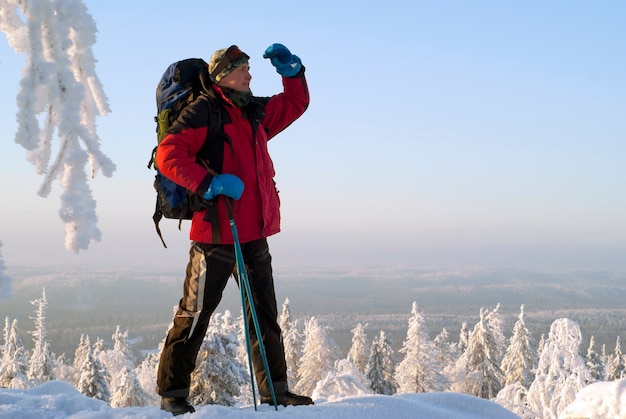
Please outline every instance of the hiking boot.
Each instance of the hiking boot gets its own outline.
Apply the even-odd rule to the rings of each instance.
[[[288,406],[310,405],[314,404],[313,400],[309,397],[295,394],[288,391],[284,393],[280,394],[275,394],[277,405]],[[261,403],[273,405],[273,401],[271,396],[261,396]]]
[[[175,416],[187,413],[191,413],[195,412],[195,408],[190,404],[187,398],[181,397],[163,397],[161,401],[161,410],[163,410],[171,413]]]

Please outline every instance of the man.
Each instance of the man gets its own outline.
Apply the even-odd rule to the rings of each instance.
[[[176,415],[195,411],[188,399],[191,374],[211,316],[220,301],[228,279],[235,267],[234,241],[229,222],[230,214],[234,216],[261,329],[272,383],[277,403],[285,406],[314,404],[310,397],[295,395],[287,387],[287,370],[280,328],[277,321],[278,313],[267,237],[280,231],[279,197],[274,181],[274,167],[267,148],[267,142],[301,116],[309,105],[309,93],[301,60],[281,44],[272,44],[264,53],[282,77],[284,91],[269,98],[254,97],[250,90],[249,56],[234,45],[217,51],[212,55],[207,68],[211,87],[207,93],[221,103],[223,132],[226,137],[218,156],[207,162],[198,157],[207,137],[210,102],[201,96],[186,107],[158,146],[156,157],[157,165],[162,174],[212,203],[209,208],[195,213],[190,230],[191,246],[183,293],[162,351],[157,376],[157,392],[162,398],[161,408]],[[272,403],[270,384],[262,361],[256,334],[251,332],[251,342],[254,371],[262,403]]]

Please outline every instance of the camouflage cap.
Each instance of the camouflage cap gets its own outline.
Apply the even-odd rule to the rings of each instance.
[[[208,66],[208,70],[212,80],[217,83],[240,65],[248,62],[249,56],[240,50],[235,44],[227,48],[220,49],[214,52],[210,59]]]

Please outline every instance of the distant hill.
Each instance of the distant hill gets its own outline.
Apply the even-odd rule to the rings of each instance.
[[[521,304],[525,305],[528,326],[537,341],[556,318],[567,317],[579,322],[586,340],[593,334],[598,346],[605,344],[612,351],[618,334],[626,338],[626,272],[574,271],[540,271],[475,268],[452,269],[434,266],[419,267],[335,268],[275,267],[275,278],[279,308],[287,296],[294,318],[316,316],[327,325],[344,352],[349,348],[351,332],[358,322],[368,325],[366,330],[370,339],[384,329],[398,349],[404,338],[412,302],[417,301],[433,337],[445,326],[455,341],[463,320],[472,328],[476,321],[481,307],[493,309],[498,303],[505,320],[506,334],[510,335]],[[26,332],[33,329],[32,319],[35,307],[28,303],[40,297],[44,287],[48,298],[47,320],[49,339],[56,354],[64,353],[71,358],[82,333],[108,341],[118,324],[135,341],[137,350],[154,349],[165,335],[174,308],[181,296],[184,270],[128,269],[71,270],[60,267],[39,268],[11,267],[5,272],[14,279],[14,298],[1,304],[3,315],[18,319],[24,343],[30,348],[31,338]],[[239,292],[232,280],[217,311],[229,310],[239,315]]]

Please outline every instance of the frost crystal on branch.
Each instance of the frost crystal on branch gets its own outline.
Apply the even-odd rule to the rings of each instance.
[[[66,225],[65,249],[75,252],[87,249],[90,241],[100,241],[100,232],[97,226],[96,205],[87,181],[100,170],[107,177],[111,177],[115,167],[114,163],[100,151],[100,141],[96,132],[96,115],[110,113],[107,99],[95,71],[95,60],[91,48],[96,39],[96,25],[81,0],[2,0],[0,4],[0,30],[6,33],[9,44],[17,53],[26,53],[26,62],[17,98],[18,111],[17,115],[18,129],[15,141],[27,150],[27,160],[35,166],[38,173],[44,175],[44,180],[38,192],[43,198],[49,195],[53,180],[59,179],[64,192],[61,196],[60,217]],[[51,163],[55,132],[58,139],[58,153]],[[85,173],[87,163],[90,167],[90,174]]]

